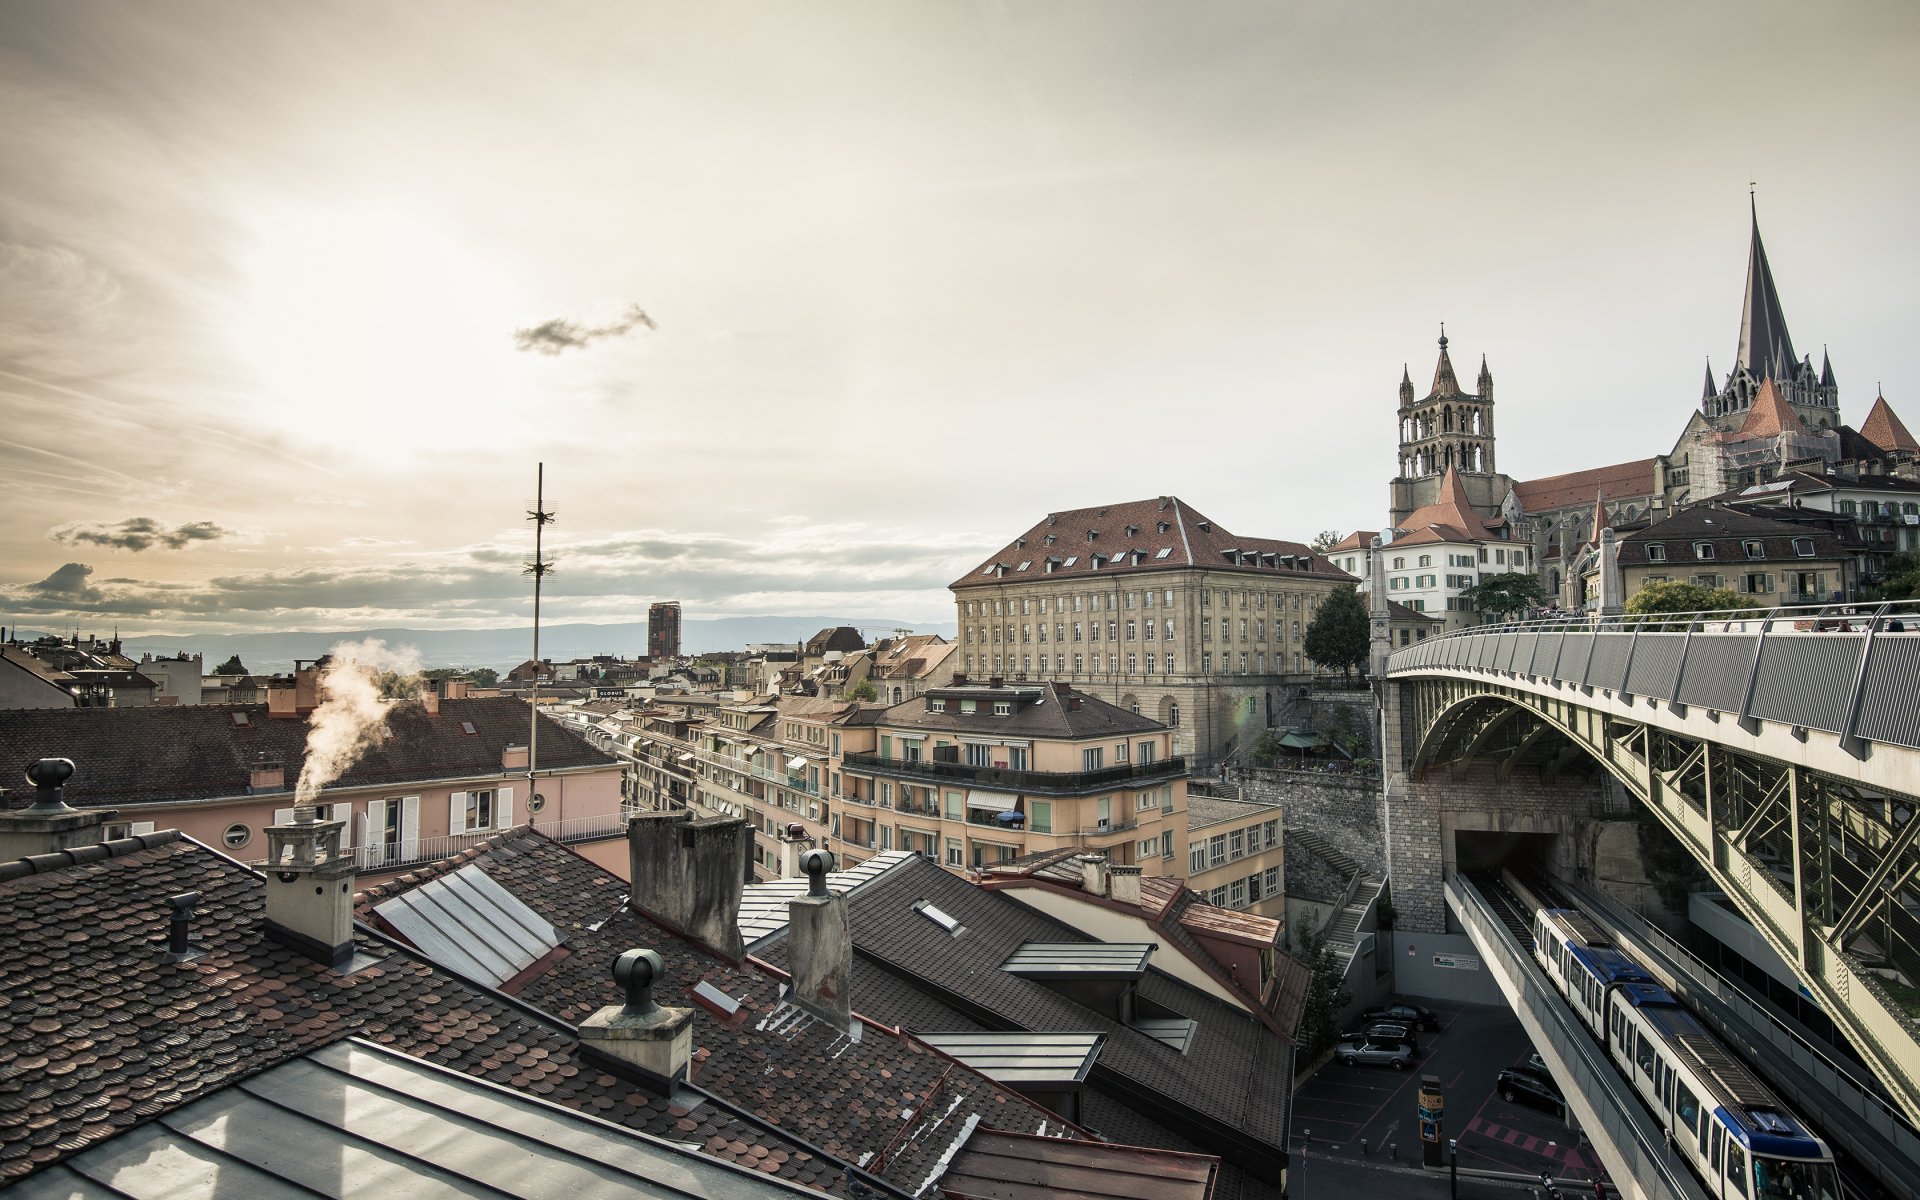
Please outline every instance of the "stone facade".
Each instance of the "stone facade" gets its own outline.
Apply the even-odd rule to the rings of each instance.
[[[1287,828],[1309,828],[1358,863],[1363,871],[1378,878],[1384,876],[1386,869],[1378,780],[1331,775],[1270,770],[1238,770],[1232,773],[1246,800],[1283,805]],[[1291,868],[1294,858],[1289,856],[1289,892],[1298,890]]]

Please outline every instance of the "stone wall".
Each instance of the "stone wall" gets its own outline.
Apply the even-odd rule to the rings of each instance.
[[[1309,829],[1360,864],[1363,870],[1378,879],[1386,872],[1386,850],[1382,834],[1379,783],[1378,778],[1241,768],[1231,771],[1231,781],[1238,784],[1245,800],[1282,804],[1287,827]],[[1289,891],[1295,890],[1291,869],[1295,858],[1289,853]]]

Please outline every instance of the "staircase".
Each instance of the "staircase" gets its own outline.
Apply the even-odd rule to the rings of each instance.
[[[1324,929],[1323,934],[1330,949],[1344,962],[1350,961],[1357,948],[1357,933],[1361,921],[1379,893],[1381,881],[1361,875],[1356,877],[1349,903],[1331,917]]]
[[[1362,873],[1361,866],[1351,857],[1328,842],[1325,838],[1310,830],[1290,825],[1286,831],[1287,837],[1300,847],[1331,865],[1338,873],[1350,880]]]

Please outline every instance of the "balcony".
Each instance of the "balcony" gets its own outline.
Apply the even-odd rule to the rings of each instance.
[[[1176,756],[1146,764],[1133,764],[1081,772],[1046,772],[972,766],[963,763],[892,759],[867,752],[845,755],[844,769],[919,781],[946,781],[1027,794],[1073,794],[1170,781],[1188,774],[1184,756]]]

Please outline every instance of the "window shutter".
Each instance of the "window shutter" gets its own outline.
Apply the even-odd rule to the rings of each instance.
[[[514,824],[513,805],[514,789],[510,787],[502,787],[497,790],[495,828],[502,830],[512,828]]]
[[[274,810],[274,825],[287,825],[293,823],[295,815],[295,810],[291,808]]]
[[[328,807],[329,819],[343,822],[340,847],[343,851],[351,849],[353,845],[355,814],[354,804],[350,803],[337,803]]]
[[[401,839],[401,853],[404,858],[413,858],[418,852],[420,796],[406,796],[401,800],[402,808],[400,827]]]
[[[460,834],[466,832],[466,813],[468,793],[464,791],[455,791],[451,793],[448,827],[449,834]]]
[[[152,834],[156,832],[156,822],[132,822],[129,828],[130,837],[146,834]]]

